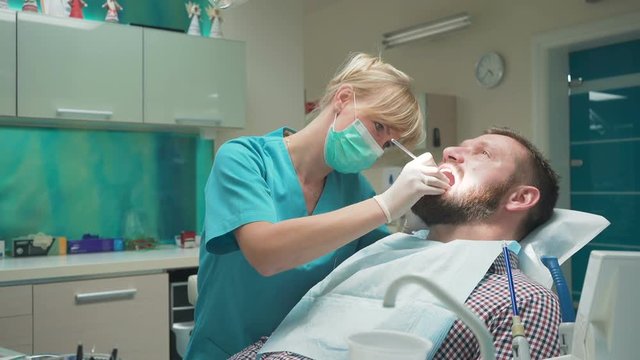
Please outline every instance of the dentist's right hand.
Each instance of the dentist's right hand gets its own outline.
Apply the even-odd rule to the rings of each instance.
[[[378,203],[387,217],[387,222],[390,222],[402,216],[421,198],[426,195],[440,195],[450,188],[448,178],[439,171],[431,153],[426,152],[405,165],[398,177],[391,187],[381,194],[374,196],[374,198]]]

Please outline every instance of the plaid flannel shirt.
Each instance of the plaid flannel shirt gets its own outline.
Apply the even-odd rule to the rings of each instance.
[[[544,359],[560,355],[558,332],[560,321],[560,314],[558,298],[554,293],[531,280],[519,270],[517,255],[511,254],[510,258],[519,314],[524,324],[526,336],[530,346],[531,359]],[[512,337],[511,333],[512,315],[505,260],[502,254],[496,258],[491,267],[467,299],[465,303],[485,324],[494,338],[494,347],[496,351],[496,359],[501,360],[512,359]],[[479,345],[470,329],[461,320],[456,320],[434,357],[434,360],[451,359],[481,359]],[[259,350],[268,338],[263,337],[229,359],[235,360],[254,360]],[[289,352],[263,354],[262,360],[309,360],[309,358]]]

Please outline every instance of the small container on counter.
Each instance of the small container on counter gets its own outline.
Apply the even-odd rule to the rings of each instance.
[[[85,234],[81,239],[68,241],[68,253],[73,254],[88,253],[101,252],[124,251],[124,242],[122,238],[101,238],[97,235]]]

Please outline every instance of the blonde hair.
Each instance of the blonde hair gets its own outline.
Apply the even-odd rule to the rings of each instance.
[[[399,141],[408,145],[413,145],[423,140],[423,119],[418,102],[411,88],[412,79],[403,72],[384,62],[381,58],[362,53],[355,53],[350,56],[328,84],[323,97],[320,101],[318,110],[321,111],[331,104],[334,97],[339,88],[344,85],[351,85],[357,97],[366,100],[366,108],[359,108],[357,112],[373,116],[374,120],[399,131],[401,135]]]

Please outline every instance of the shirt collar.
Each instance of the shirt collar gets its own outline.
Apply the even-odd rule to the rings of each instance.
[[[503,252],[496,259],[488,271],[489,273],[502,274],[507,274],[506,263]],[[509,250],[510,265],[512,269],[519,269],[519,263],[518,256]]]

